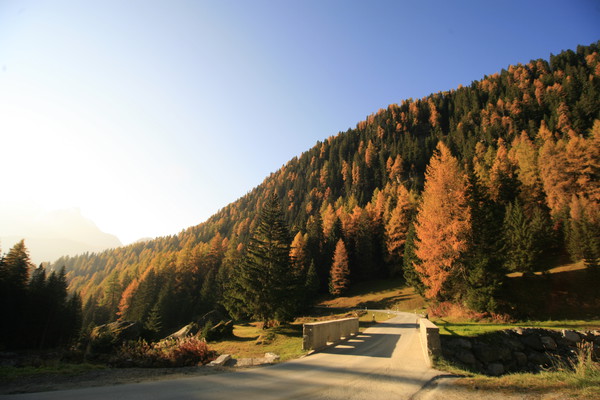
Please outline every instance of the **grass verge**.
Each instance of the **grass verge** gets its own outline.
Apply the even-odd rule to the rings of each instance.
[[[475,336],[500,330],[517,328],[518,327],[528,327],[548,329],[560,329],[589,330],[600,329],[600,320],[589,320],[591,321],[577,320],[545,321],[524,321],[512,323],[497,323],[475,322],[463,321],[446,318],[439,318],[432,321],[440,328],[440,334],[458,336]]]
[[[0,367],[0,382],[7,382],[24,377],[44,375],[62,375],[67,376],[72,375],[76,375],[93,370],[105,369],[106,367],[101,365],[85,363],[77,364],[56,361],[51,364],[37,367],[31,366],[18,367],[6,366]]]

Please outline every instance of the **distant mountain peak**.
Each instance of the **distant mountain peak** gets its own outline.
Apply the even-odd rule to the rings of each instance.
[[[7,251],[19,240],[24,239],[32,260],[36,264],[45,261],[52,261],[64,255],[75,255],[87,252],[96,252],[121,246],[121,241],[114,235],[103,232],[93,221],[83,215],[80,208],[75,207],[44,212],[19,213],[18,215],[13,215],[10,225],[0,227],[0,238],[3,251]]]

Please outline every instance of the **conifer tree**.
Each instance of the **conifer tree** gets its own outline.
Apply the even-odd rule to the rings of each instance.
[[[408,285],[412,286],[419,295],[423,296],[425,292],[425,287],[422,278],[414,266],[419,262],[419,260],[415,253],[415,248],[416,232],[414,223],[411,223],[408,230],[404,248],[403,261],[403,275]]]
[[[600,263],[600,205],[584,197],[573,195],[570,205],[570,218],[567,233],[567,247],[574,262],[583,259],[586,265],[590,267],[597,267]]]
[[[400,184],[397,191],[397,202],[396,207],[392,210],[390,218],[386,226],[386,244],[388,255],[388,260],[390,267],[391,275],[396,276],[401,273],[403,264],[402,260],[408,229],[412,219],[412,212],[408,192],[404,186]]]
[[[348,254],[344,243],[342,239],[337,242],[334,254],[332,267],[331,268],[329,290],[332,295],[338,296],[348,289],[349,285],[349,273],[350,275],[348,260]]]
[[[545,249],[549,249],[549,235],[550,221],[544,217],[542,210],[538,208],[535,209],[531,217],[527,216],[519,202],[517,201],[507,206],[503,225],[504,261],[505,268],[509,271],[532,272],[543,267],[540,262]]]
[[[469,202],[471,210],[471,218],[472,224],[469,248],[465,255],[464,259],[466,274],[459,278],[462,282],[457,283],[457,286],[464,285],[465,289],[456,294],[464,299],[468,307],[478,312],[496,312],[498,292],[502,283],[504,272],[502,268],[501,246],[502,224],[503,207],[490,199],[488,194],[475,175],[471,173],[469,188]]]
[[[425,185],[415,225],[417,239],[415,253],[421,262],[415,264],[415,268],[422,277],[423,282],[427,288],[425,292],[426,297],[430,299],[444,297],[444,286],[447,280],[458,273],[461,267],[460,258],[468,249],[468,240],[471,228],[470,213],[467,195],[467,183],[466,178],[459,165],[458,161],[444,144],[440,141],[427,169],[425,177]]]
[[[268,199],[261,212],[258,224],[248,244],[246,255],[243,262],[234,273],[235,284],[233,288],[233,296],[238,299],[228,306],[234,308],[238,307],[242,310],[233,309],[232,312],[239,315],[240,311],[251,317],[263,322],[263,327],[268,327],[274,322],[288,321],[293,315],[296,305],[296,299],[289,293],[294,293],[293,280],[291,275],[290,256],[290,241],[289,232],[284,220],[277,195],[273,193]]]
[[[306,251],[306,247],[308,236],[309,235],[305,235],[299,230],[292,242],[291,246],[290,255],[291,261],[293,268],[294,273],[298,276],[303,278],[306,272],[308,265],[308,256]]]

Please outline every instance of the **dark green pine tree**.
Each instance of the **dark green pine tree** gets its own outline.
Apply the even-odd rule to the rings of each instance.
[[[163,328],[160,310],[160,305],[157,301],[153,306],[144,322],[144,329],[146,336],[149,340],[155,340],[159,338],[162,332]]]
[[[230,307],[243,309],[233,309],[233,314],[239,315],[241,310],[245,314],[262,322],[265,328],[276,322],[288,321],[294,314],[297,302],[290,294],[297,293],[295,289],[290,259],[290,235],[282,213],[277,195],[273,194],[268,199],[261,212],[258,225],[248,243],[244,260],[233,274],[233,295],[238,301],[231,302]]]
[[[28,251],[24,244],[24,240],[22,240],[14,245],[4,259],[4,267],[6,274],[6,278],[13,290],[24,292],[26,290],[29,278],[30,270],[33,266],[30,260]]]
[[[504,266],[508,271],[533,272],[540,267],[539,262],[543,253],[546,235],[545,228],[540,211],[536,212],[530,220],[517,200],[513,203],[509,203],[506,209],[503,225],[503,238],[504,246],[503,251],[504,259]]]
[[[319,279],[316,269],[314,261],[311,262],[306,275],[306,280],[304,284],[305,296],[308,299],[306,303],[310,303],[314,302],[315,297],[317,294],[320,286]]]
[[[403,274],[407,284],[413,287],[417,293],[423,296],[425,291],[425,287],[419,275],[414,266],[414,263],[418,262],[419,260],[415,253],[415,245],[416,233],[414,224],[411,224],[408,230],[405,245],[403,259]]]
[[[485,312],[492,312],[496,310],[498,305],[496,301],[504,274],[501,253],[502,242],[498,238],[502,236],[502,227],[503,221],[502,217],[503,209],[498,203],[491,201],[486,192],[479,183],[474,175],[470,176],[469,199],[472,216],[472,228],[470,249],[465,256],[464,262],[466,269],[465,279],[461,279],[461,283],[467,287],[463,292],[468,306],[476,311]]]
[[[26,322],[23,316],[26,312],[28,297],[27,289],[30,272],[32,268],[28,252],[23,240],[13,246],[0,263],[0,319],[2,322],[0,325],[0,347],[18,347],[24,345],[23,340],[25,340],[24,333],[26,329]]]

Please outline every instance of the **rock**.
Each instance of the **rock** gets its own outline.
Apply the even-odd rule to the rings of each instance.
[[[111,323],[98,326],[94,328],[90,334],[90,340],[88,350],[88,352],[105,353],[109,351],[116,346],[121,344],[126,341],[134,340],[138,340],[141,334],[142,328],[141,324],[137,322],[125,321],[117,321]]]
[[[204,326],[208,323],[210,322],[213,326],[219,323],[219,322],[229,319],[224,314],[216,310],[213,310],[203,315],[197,322],[199,327],[203,327]]]
[[[456,359],[465,364],[472,365],[476,364],[476,359],[472,352],[469,350],[465,350],[461,351],[457,351],[455,355]]]
[[[557,345],[555,341],[551,337],[547,336],[543,336],[539,338],[541,339],[540,340],[544,348],[544,349],[554,351],[552,350],[556,350],[558,346]]]
[[[549,356],[544,353],[535,351],[528,354],[528,360],[532,363],[538,366],[544,367],[548,367],[549,366],[551,362]]]
[[[503,374],[504,372],[504,368],[503,364],[499,363],[492,363],[487,366],[487,367],[486,371],[488,375],[494,376],[498,376]]]
[[[523,343],[517,338],[513,337],[506,337],[503,339],[503,343],[507,349],[514,351],[520,351],[525,349],[525,347]]]
[[[233,336],[233,320],[228,321],[222,321],[220,322],[209,330],[209,334],[210,340],[218,340],[223,338]]]
[[[468,340],[461,338],[459,338],[454,340],[454,344],[459,347],[467,349],[471,349],[472,347],[472,343]]]
[[[215,360],[212,361],[207,365],[211,367],[218,366],[222,366],[230,360],[231,360],[231,355],[227,354],[222,354],[224,355],[221,355]]]
[[[563,338],[569,342],[573,344],[574,344],[578,343],[581,339],[578,333],[574,331],[570,330],[562,330],[561,333]]]
[[[544,347],[541,341],[539,336],[535,334],[530,334],[521,338],[521,342],[527,346],[537,351],[543,351]]]
[[[473,352],[476,357],[481,361],[486,364],[496,361],[500,359],[500,353],[497,347],[495,347],[485,344],[478,343],[473,346]]]
[[[266,354],[265,352],[265,361],[268,363],[272,363],[279,360],[280,358],[280,356],[276,354],[271,352],[267,352]]]
[[[179,339],[183,338],[187,336],[195,335],[198,331],[198,327],[195,323],[191,323],[183,327],[176,332],[166,337],[165,339]]]
[[[527,364],[528,360],[527,355],[521,352],[513,352],[513,356],[519,367],[525,367]]]

